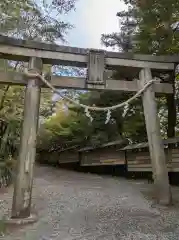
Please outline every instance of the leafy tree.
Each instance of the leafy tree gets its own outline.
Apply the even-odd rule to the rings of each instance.
[[[128,7],[127,11],[123,11],[118,13],[117,15],[120,19],[120,26],[119,33],[103,34],[101,39],[103,44],[107,47],[110,46],[118,48],[119,51],[126,52],[131,51],[139,53],[150,54],[156,54],[154,55],[163,54],[169,54],[178,53],[178,43],[179,31],[174,31],[171,27],[177,20],[178,22],[179,1],[175,1],[155,0],[148,1],[124,0]],[[159,107],[159,114],[161,122],[162,129],[162,133],[166,136],[166,131],[168,137],[172,137],[175,135],[176,117],[176,105],[175,101],[174,94],[166,95],[166,100],[158,100]],[[117,79],[124,78],[127,80],[132,80],[130,75],[124,71],[124,73],[118,72],[112,76]],[[174,74],[169,74],[166,72],[168,75],[167,79],[160,75],[163,81],[167,81],[171,82],[174,87]],[[168,119],[167,120],[166,112],[168,112]],[[143,128],[143,123],[141,126],[141,131]],[[132,117],[128,121],[132,120]],[[167,125],[167,121],[168,120],[168,128]],[[127,123],[125,121],[125,126]]]
[[[121,52],[129,52],[134,51],[135,44],[134,39],[135,41],[136,29],[138,24],[138,20],[136,12],[136,8],[134,7],[136,3],[135,1],[124,1],[128,5],[128,9],[117,13],[117,17],[119,18],[120,26],[119,32],[115,33],[107,34],[102,34],[101,41],[104,46],[109,47],[113,47],[117,49]],[[146,132],[143,111],[142,106],[141,99],[138,99],[128,106],[127,110],[120,121],[122,126],[122,135],[127,138],[133,142],[144,141],[146,140]],[[112,78],[117,79],[124,79],[129,81],[133,80],[133,73],[131,76],[129,71],[124,68],[123,70],[113,72]],[[114,104],[127,100],[132,94],[120,93],[117,100]],[[111,92],[112,95],[115,92]]]
[[[117,48],[119,52],[127,52],[132,50],[133,46],[133,38],[135,33],[135,29],[137,24],[135,16],[135,13],[131,7],[132,6],[129,6],[127,11],[122,11],[117,13],[117,17],[119,17],[120,26],[120,30],[121,31],[107,34],[102,34],[101,39],[102,45],[103,43],[106,47],[110,47]]]
[[[16,37],[29,40],[34,40],[50,42],[60,41],[64,43],[67,32],[73,27],[70,23],[62,21],[61,18],[62,14],[66,14],[70,11],[74,9],[76,0],[57,0],[49,1],[45,0],[36,2],[37,1],[29,0],[11,1],[7,0],[6,2],[1,1],[0,6],[0,34]],[[20,86],[0,85],[0,160],[5,161],[12,155],[15,157],[19,144],[21,123],[23,116],[23,107],[25,88]],[[51,107],[52,103],[51,100],[52,94],[50,90],[42,91],[40,114],[42,120],[52,114]],[[4,71],[21,71],[27,65],[22,62],[16,62],[0,60],[0,69]],[[45,71],[52,73],[52,66],[44,66]]]
[[[1,23],[1,33],[11,35],[19,38],[42,41],[53,42],[57,40],[65,41],[65,35],[70,28],[73,26],[69,23],[61,20],[61,15],[66,14],[74,8],[75,4],[75,0],[56,0],[47,1],[47,0],[35,2],[31,0],[21,0],[20,2],[12,1],[8,1],[7,5],[2,3],[0,6],[0,13],[2,10]]]
[[[163,0],[153,0],[149,1],[141,1],[138,5],[137,11],[138,17],[138,31],[136,35],[136,38],[139,43],[137,50],[143,53],[158,54],[166,54],[177,53],[179,50],[179,42],[178,44],[179,33],[178,31],[174,32],[172,28],[172,24],[178,22],[179,5],[179,1],[173,0],[169,1]]]
[[[163,0],[161,1],[157,0],[157,1],[151,0],[153,1],[147,1],[138,3],[138,31],[136,35],[136,39],[138,42],[136,50],[138,52],[146,53],[151,54],[162,55],[175,54],[179,52],[179,45],[178,41],[179,37],[179,32],[173,30],[171,26],[178,21],[179,5],[179,1],[174,0],[170,1]],[[175,135],[176,117],[176,112],[175,93],[166,96],[167,102],[167,109],[163,106],[168,112],[168,124],[167,133],[168,137],[172,137]],[[174,74],[169,74],[168,81],[172,83],[175,91],[175,83],[174,85],[175,78]]]

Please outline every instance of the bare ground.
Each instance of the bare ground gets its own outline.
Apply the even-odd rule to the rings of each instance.
[[[48,167],[37,167],[35,175],[33,194],[33,209],[38,215],[39,219],[37,223],[21,227],[10,228],[5,236],[0,239],[9,240],[119,240],[136,240],[140,239],[145,240],[149,239],[154,240],[164,240],[168,239],[175,240],[179,240],[179,208],[177,204],[173,207],[167,208],[152,207],[151,194],[152,185],[141,180],[135,181],[131,181],[120,178],[80,173],[76,172]],[[0,192],[0,215],[7,214],[12,205],[12,187],[5,192]],[[179,199],[179,188],[176,187],[172,189],[175,200]]]

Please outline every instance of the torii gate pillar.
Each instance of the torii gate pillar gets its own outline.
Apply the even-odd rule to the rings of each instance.
[[[13,200],[12,211],[12,218],[26,218],[30,217],[31,211],[31,198],[32,194],[33,174],[33,170],[36,152],[36,137],[38,125],[39,110],[40,104],[40,84],[38,79],[34,78],[28,80],[26,90],[24,108],[24,118],[22,128],[20,149],[17,170],[17,174],[15,183]],[[35,69],[40,75],[42,71],[42,60],[34,57],[30,59],[29,66],[30,69]]]
[[[153,176],[154,180],[155,192],[158,202],[158,203],[166,205],[171,204],[172,199],[171,195],[171,191],[169,183],[168,174],[165,156],[164,149],[162,142],[160,130],[160,125],[158,116],[157,111],[157,107],[155,97],[155,93],[153,89],[153,88],[152,84],[151,86],[147,88],[142,97],[144,111],[148,140],[151,159],[152,164]],[[151,71],[150,69],[142,69],[140,73],[140,83],[142,87],[149,81],[152,80],[152,76]]]

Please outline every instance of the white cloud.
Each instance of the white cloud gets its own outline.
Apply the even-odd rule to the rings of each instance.
[[[118,0],[87,0],[88,4],[85,6],[84,11],[84,23],[86,26],[86,36],[88,37],[90,46],[96,48],[94,47],[99,47],[101,46],[100,42],[100,38],[102,33],[109,33],[114,32],[119,30],[119,21],[117,17],[116,18],[116,13],[121,9],[123,4]]]
[[[75,26],[75,29],[70,32],[69,39],[69,45],[75,45],[79,47],[96,48],[101,48],[100,38],[102,33],[109,33],[114,32],[119,30],[119,21],[116,15],[117,12],[125,9],[125,5],[124,5],[123,1],[117,0],[78,0],[76,7],[76,12],[70,14],[69,19]]]

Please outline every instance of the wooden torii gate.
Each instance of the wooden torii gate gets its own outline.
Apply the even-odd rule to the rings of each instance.
[[[3,36],[0,36],[0,58],[12,60],[29,62],[29,68],[41,74],[43,64],[56,64],[69,66],[84,67],[88,67],[88,78],[51,76],[51,84],[56,87],[65,88],[84,89],[107,90],[113,90],[131,92],[135,92],[142,88],[146,83],[152,79],[152,74],[158,72],[172,73],[175,69],[175,65],[179,60],[178,56],[160,56],[138,55],[127,53],[106,52],[101,50],[93,50],[35,42],[15,39]],[[33,169],[36,151],[36,137],[40,100],[41,87],[45,87],[38,78],[26,78],[23,73],[15,72],[0,72],[0,82],[2,83],[26,85],[26,91],[24,107],[24,118],[22,127],[20,151],[18,162],[17,176],[14,191],[12,211],[12,218],[28,218],[31,213],[31,199],[33,179]],[[171,94],[173,91],[172,85],[168,83],[158,83],[156,82],[146,90],[142,96],[146,126],[150,150],[156,192],[159,203],[169,204],[171,200],[171,196],[164,150],[161,139],[159,122],[155,98],[155,93]],[[122,79],[117,80],[105,79],[105,69],[116,69],[123,71],[124,70],[139,76],[140,80],[126,81]]]

